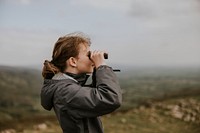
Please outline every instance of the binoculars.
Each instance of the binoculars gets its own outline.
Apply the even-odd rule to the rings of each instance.
[[[108,59],[108,53],[104,53],[104,59]],[[117,69],[113,69],[114,72],[120,72],[122,70]],[[89,59],[90,59],[91,53],[91,51],[89,51],[88,54]]]
[[[108,53],[104,53],[104,59],[108,59]],[[88,52],[88,56],[90,59],[91,53],[91,51]]]

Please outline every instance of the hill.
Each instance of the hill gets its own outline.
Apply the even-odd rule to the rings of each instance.
[[[187,126],[189,130],[185,130],[186,132],[194,128],[194,133],[199,132],[200,129],[195,125],[199,123],[199,104],[197,104],[200,100],[200,68],[131,68],[127,69],[122,69],[120,73],[117,73],[123,93],[123,103],[121,108],[116,113],[102,117],[105,124],[105,130],[108,132],[113,132],[113,127],[118,127],[116,132],[120,133],[126,130],[128,132],[135,131],[145,133],[156,131],[161,132],[167,132],[168,127],[173,126],[173,123],[177,123],[179,127],[173,127],[173,132],[181,132],[182,127]],[[45,125],[54,132],[61,131],[56,120],[55,116],[41,108],[39,95],[43,80],[41,76],[41,71],[35,69],[18,67],[0,66],[0,130],[9,128],[13,128],[20,131],[29,130],[34,133],[33,126],[40,124]],[[188,111],[187,107],[193,110],[186,114],[181,111]],[[155,126],[159,126],[166,125],[156,130]],[[169,114],[175,111],[180,111],[175,114]],[[147,124],[147,127],[143,128],[143,124]],[[192,102],[195,106],[190,107]],[[187,115],[189,114],[193,114],[193,116]],[[124,125],[128,125],[127,127],[123,127]],[[189,126],[187,122],[191,123]],[[115,124],[108,124],[113,123]]]
[[[123,90],[124,99],[123,100],[123,109],[127,109],[131,108],[136,107],[142,104],[148,104],[148,102],[155,101],[159,101],[174,98],[178,98],[190,96],[200,95],[200,68],[198,67],[193,67],[165,68],[161,68],[157,67],[159,68],[137,68],[127,69],[118,74],[121,87]]]
[[[102,120],[104,127],[105,133],[170,133],[200,133],[200,121],[199,117],[200,113],[200,97],[188,97],[186,98],[182,98],[172,99],[160,102],[154,102],[150,104],[152,105],[147,107],[142,105],[136,108],[129,110],[125,112],[116,112],[103,116],[102,115]],[[58,123],[55,116],[50,116],[46,117],[34,117],[27,119],[22,119],[18,121],[13,121],[8,124],[13,128],[4,129],[1,133],[9,132],[18,133],[57,133],[62,132]]]
[[[9,120],[15,118],[20,118],[26,115],[28,115],[27,112],[36,112],[41,109],[38,105],[40,89],[41,89],[42,81],[41,72],[37,70],[33,69],[18,67],[0,66],[0,117],[0,125],[4,120]]]

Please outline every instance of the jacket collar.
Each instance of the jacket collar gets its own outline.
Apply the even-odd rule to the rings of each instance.
[[[86,73],[82,74],[75,74],[67,72],[65,72],[65,75],[69,76],[76,80],[79,84],[83,86],[83,84],[84,86],[86,82],[90,75],[84,74]]]
[[[75,81],[79,84],[83,86],[83,84],[84,86],[86,82],[90,75],[84,74],[75,74],[67,72],[65,73],[58,73],[54,75],[52,79],[55,80],[57,80],[70,79]]]

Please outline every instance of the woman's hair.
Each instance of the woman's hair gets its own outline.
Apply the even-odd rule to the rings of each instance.
[[[66,60],[67,60],[71,57],[77,57],[79,53],[79,44],[84,43],[88,44],[89,45],[91,44],[90,39],[88,36],[81,32],[74,32],[76,33],[71,33],[59,38],[55,44],[54,47],[52,55],[52,59],[51,61],[45,60],[43,68],[42,75],[45,79],[51,79],[56,73],[60,72],[64,72],[67,66],[66,65]]]

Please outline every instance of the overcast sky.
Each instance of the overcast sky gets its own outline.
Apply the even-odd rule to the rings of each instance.
[[[92,41],[91,49],[99,49],[109,51],[109,58],[106,62],[122,65],[147,66],[200,66],[200,0],[0,0],[0,65],[29,65],[41,65],[45,59],[51,60],[51,55],[54,44],[59,37],[74,31],[81,31],[89,35]]]

